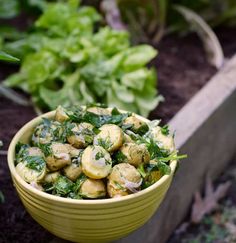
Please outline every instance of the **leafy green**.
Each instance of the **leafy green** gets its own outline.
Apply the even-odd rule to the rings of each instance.
[[[0,18],[10,18],[14,17],[18,15],[20,11],[20,6],[18,1],[16,0],[5,0],[4,2],[4,0],[0,2]]]
[[[163,125],[165,126],[161,127],[161,133],[164,135],[169,135],[169,126],[167,125]]]
[[[14,57],[13,56],[6,53],[7,52],[0,51],[0,60],[3,61],[13,62],[17,62],[20,60],[18,58]]]
[[[22,162],[26,163],[26,167],[40,172],[44,167],[45,169],[46,163],[43,157],[41,156],[33,156],[29,155],[29,151],[27,150],[31,147],[27,144],[24,144],[20,142],[19,141],[16,145],[15,149],[16,153],[16,163],[18,163]]]
[[[114,113],[114,112],[110,115],[98,115],[92,112],[90,112],[86,110],[85,111],[79,108],[74,107],[76,108],[73,109],[68,111],[67,114],[69,118],[70,121],[79,123],[81,122],[85,122],[90,123],[97,128],[98,128],[105,124],[114,124],[118,125],[122,123],[127,117],[131,115],[130,113]]]
[[[43,168],[45,168],[45,161],[42,157],[38,156],[29,156],[25,158],[26,164],[27,167],[34,170],[38,171],[42,171]]]
[[[73,191],[74,183],[66,177],[64,176],[59,176],[55,183],[54,184],[54,192],[53,192],[54,194],[62,196],[66,196],[68,194]]]
[[[96,24],[102,19],[93,7],[78,7],[78,1],[72,0],[58,3],[50,2],[43,7],[43,13],[36,21],[30,33],[15,41],[4,43],[3,50],[16,55],[22,59],[21,67],[19,72],[10,76],[5,80],[4,85],[10,87],[17,87],[31,94],[33,102],[39,107],[49,109],[54,109],[59,105],[69,106],[79,104],[94,103],[98,102],[128,110],[147,116],[151,110],[155,108],[160,100],[160,96],[157,96],[156,83],[156,74],[153,69],[145,67],[158,53],[153,47],[144,44],[137,46],[131,46],[129,38],[129,33],[126,31],[117,31],[107,27],[102,27]],[[97,118],[93,115],[87,114],[89,119],[97,124]],[[113,118],[120,120],[119,115]],[[118,121],[113,120],[112,123],[116,124]]]

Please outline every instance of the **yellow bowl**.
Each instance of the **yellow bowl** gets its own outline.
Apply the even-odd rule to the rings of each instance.
[[[52,111],[36,118],[32,120],[22,127],[14,137],[10,145],[8,152],[8,163],[14,185],[26,209],[35,220],[46,229],[53,234],[64,239],[75,242],[91,242],[95,243],[102,242],[107,242],[121,238],[127,235],[141,226],[152,216],[162,201],[170,185],[176,166],[177,161],[172,161],[170,165],[172,174],[163,176],[161,179],[151,186],[137,193],[119,198],[91,200],[78,200],[59,197],[37,190],[27,183],[17,174],[14,163],[15,155],[15,147],[18,141],[25,143],[29,141],[34,128],[40,123],[42,117],[52,118],[56,111]],[[138,116],[141,120],[149,121],[145,118]]]

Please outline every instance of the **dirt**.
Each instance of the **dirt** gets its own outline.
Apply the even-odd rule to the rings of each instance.
[[[164,38],[162,42],[157,46],[159,53],[159,57],[152,62],[158,68],[158,87],[159,91],[165,98],[165,102],[151,113],[150,118],[155,119],[160,118],[165,122],[171,119],[174,115],[209,79],[216,71],[215,68],[211,67],[206,61],[204,52],[201,43],[195,34],[182,38],[175,36],[171,36]],[[49,233],[34,221],[24,209],[13,187],[7,166],[6,156],[0,156],[0,189],[3,193],[5,197],[5,202],[0,205],[0,243],[7,243],[12,242],[16,243],[21,242],[27,243],[50,242],[54,236]],[[0,96],[0,138],[4,144],[3,149],[7,149],[9,143],[14,135],[20,127],[35,116],[35,114],[32,108],[19,106]],[[234,40],[236,33],[236,29],[228,30],[218,30],[219,37],[223,44],[226,55],[229,56],[236,52],[236,44]],[[1,80],[13,71],[17,69],[15,66],[1,65],[0,79]]]

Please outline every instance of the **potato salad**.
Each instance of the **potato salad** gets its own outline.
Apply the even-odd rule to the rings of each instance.
[[[121,197],[138,192],[150,186],[156,182],[163,176],[171,172],[170,165],[170,161],[180,159],[175,148],[173,137],[169,132],[168,126],[160,126],[160,121],[156,120],[155,121],[145,122],[136,115],[132,113],[124,113],[115,108],[109,109],[102,106],[95,106],[64,108],[60,106],[56,110],[55,115],[53,119],[42,118],[42,122],[34,129],[30,142],[28,144],[18,143],[16,146],[16,156],[15,160],[16,170],[21,177],[28,183],[39,190],[58,196],[75,199],[96,199]]]

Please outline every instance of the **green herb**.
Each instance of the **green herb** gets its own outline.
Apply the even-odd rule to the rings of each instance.
[[[117,188],[121,190],[125,190],[125,189],[121,184],[116,181],[114,181],[114,183],[117,187]]]
[[[139,166],[137,169],[140,174],[142,177],[143,178],[145,178],[147,175],[146,171],[145,173],[144,165],[142,164],[140,165]]]
[[[64,176],[59,176],[55,183],[54,184],[54,194],[62,196],[65,196],[71,192],[72,192],[74,185],[74,183],[66,177]]]
[[[78,7],[78,1],[61,1],[59,2],[51,2],[43,7],[43,13],[36,21],[29,32],[21,39],[3,44],[3,50],[7,51],[11,54],[16,55],[22,59],[20,70],[19,72],[10,76],[5,80],[4,85],[10,87],[16,87],[22,89],[31,95],[34,103],[41,108],[54,109],[59,105],[63,105],[66,107],[73,105],[99,102],[111,106],[116,106],[122,109],[132,111],[147,116],[151,110],[155,108],[160,100],[160,96],[157,95],[156,84],[156,72],[152,69],[147,68],[146,65],[157,55],[157,51],[151,46],[144,44],[136,46],[131,46],[128,32],[124,31],[118,31],[97,24],[102,18],[93,7]],[[120,122],[120,115],[116,115],[111,122],[115,124]],[[93,123],[97,123],[97,116],[88,115]]]
[[[164,162],[166,162],[174,160],[178,160],[182,159],[187,158],[187,155],[177,155],[175,151],[174,153],[173,153],[167,157],[159,157],[158,160]]]
[[[149,128],[147,124],[143,124],[143,125],[139,127],[139,128],[135,130],[136,133],[140,135],[143,135],[149,131]]]
[[[121,151],[118,151],[114,153],[113,156],[113,161],[116,163],[121,163],[125,162],[127,158]]]
[[[164,125],[161,129],[161,133],[164,135],[169,135],[169,126],[168,125]]]
[[[163,162],[159,161],[158,161],[154,164],[148,164],[147,169],[147,170],[150,174],[151,171],[159,170],[160,171],[162,175],[169,175],[171,173],[171,169],[170,166]]]
[[[31,169],[35,170],[39,172],[43,170],[44,167],[45,169],[46,164],[44,159],[42,157],[38,156],[28,156],[23,160],[26,161],[26,166]]]
[[[77,194],[79,194],[79,191],[82,185],[87,178],[84,174],[81,174],[77,180],[76,181],[73,188],[73,192]]]
[[[51,144],[38,144],[38,146],[42,151],[47,158],[49,156],[52,155],[52,153]]]
[[[45,183],[43,184],[42,184],[44,191],[50,193],[54,190],[54,185],[51,183]]]
[[[112,146],[112,144],[109,137],[106,137],[106,139],[100,138],[97,139],[97,141],[98,145],[102,147],[107,150]]]
[[[76,123],[86,122],[91,124],[97,128],[98,128],[105,124],[114,124],[119,125],[131,114],[127,113],[118,114],[110,115],[98,115],[96,114],[85,110],[85,111],[79,108],[73,107],[75,108],[72,108],[68,111],[67,112],[68,117],[71,122],[78,122]]]
[[[104,158],[104,154],[102,152],[98,152],[97,154],[96,152],[95,159],[98,160],[102,158]]]

